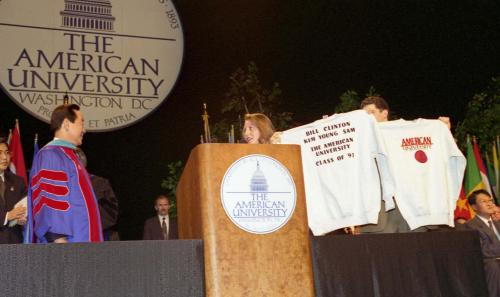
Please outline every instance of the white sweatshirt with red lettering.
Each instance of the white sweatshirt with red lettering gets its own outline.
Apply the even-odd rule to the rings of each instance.
[[[379,123],[380,132],[389,157],[390,168],[396,184],[395,198],[402,215],[412,230],[421,226],[443,224],[454,226],[454,213],[466,165],[466,159],[457,146],[450,131],[444,123],[439,120],[418,119],[413,121],[400,120]]]
[[[392,198],[394,191],[394,183],[389,171],[385,150],[374,118],[362,110],[336,114],[325,119],[319,120],[309,124],[285,131],[281,136],[281,144],[299,144],[301,148],[309,227],[315,235],[321,235],[345,227],[377,222],[382,197],[386,202],[387,209],[391,209],[395,206]]]

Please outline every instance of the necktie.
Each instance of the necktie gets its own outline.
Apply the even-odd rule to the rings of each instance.
[[[497,239],[498,242],[500,240],[499,235],[497,232],[497,231],[493,224],[493,221],[490,219],[488,222],[490,228],[493,232],[495,235]]]
[[[168,239],[168,234],[167,227],[165,219],[165,217],[162,218],[162,222],[161,226],[164,239]]]

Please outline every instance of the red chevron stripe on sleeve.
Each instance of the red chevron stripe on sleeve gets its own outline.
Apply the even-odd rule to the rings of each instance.
[[[65,211],[70,208],[69,207],[69,203],[65,201],[60,201],[48,198],[46,196],[42,196],[36,205],[34,205],[33,210],[33,215],[35,218],[40,210],[41,210],[43,206],[46,206],[53,209],[61,211]]]
[[[31,183],[31,188],[35,187],[38,182],[43,178],[44,179],[53,180],[51,181],[67,182],[68,180],[67,174],[63,171],[57,171],[42,169],[32,178]]]
[[[32,201],[36,201],[36,200],[42,191],[44,191],[50,194],[57,196],[63,196],[68,195],[69,191],[67,186],[57,185],[52,184],[45,182],[43,182],[33,191],[32,196]]]
[[[36,216],[43,206],[46,206],[53,209],[61,211],[66,211],[70,206],[67,201],[62,201],[50,198],[41,194],[44,192],[56,196],[64,196],[68,194],[69,190],[67,186],[54,184],[52,182],[68,182],[67,174],[62,171],[55,171],[43,169],[39,171],[37,175],[32,179],[31,183],[32,189],[36,187],[37,188],[33,190],[31,200],[33,204],[33,215]]]

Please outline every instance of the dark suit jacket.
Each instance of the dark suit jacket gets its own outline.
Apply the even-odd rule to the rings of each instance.
[[[157,215],[153,217],[146,220],[144,225],[143,240],[164,240],[160,221]],[[177,218],[173,218],[169,215],[169,220],[168,239],[178,239],[178,235]]]
[[[27,195],[27,191],[26,187],[22,178],[6,170],[4,172],[5,184],[5,188],[4,199],[0,199],[0,243],[4,244],[7,243],[23,243],[22,227],[18,225],[11,227],[7,225],[3,225],[7,212],[13,209],[14,205],[20,200]]]
[[[491,258],[495,258],[500,257],[500,241],[496,237],[495,233],[476,215],[472,220],[469,220],[466,224],[467,228],[479,231],[479,233],[481,244],[482,252],[485,259]],[[498,232],[500,232],[500,222],[493,221]]]
[[[481,246],[484,262],[484,266],[486,281],[490,297],[496,297],[500,296],[500,261],[496,258],[500,257],[500,242],[497,238],[493,230],[476,215],[474,218],[466,223],[466,228],[476,230],[479,232]],[[500,231],[500,222],[494,222],[495,227],[499,233]]]
[[[91,175],[91,182],[99,207],[101,222],[103,231],[107,230],[116,224],[118,219],[119,209],[118,201],[114,192],[108,179],[95,175]]]

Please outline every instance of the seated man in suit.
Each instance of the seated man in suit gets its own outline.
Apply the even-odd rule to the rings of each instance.
[[[7,170],[11,161],[11,157],[8,146],[4,139],[0,137],[0,243],[4,244],[21,243],[23,242],[22,228],[20,225],[26,223],[26,207],[22,206],[14,207],[17,202],[27,195],[27,189],[23,179]],[[9,222],[17,219],[17,224],[9,224]]]
[[[477,230],[479,233],[485,268],[486,279],[490,296],[500,296],[500,232],[500,222],[492,220],[491,216],[496,212],[496,206],[490,194],[484,190],[475,190],[468,198],[469,203],[476,213],[476,216],[465,224],[467,228]]]
[[[155,208],[157,215],[147,220],[144,225],[143,240],[157,240],[178,239],[177,219],[172,217],[169,213],[170,204],[168,196],[161,195],[156,198],[155,203]]]

